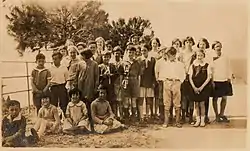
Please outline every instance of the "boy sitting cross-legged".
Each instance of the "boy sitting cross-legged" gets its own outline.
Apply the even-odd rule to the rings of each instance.
[[[125,128],[125,125],[122,124],[114,118],[115,116],[108,101],[106,99],[106,89],[104,86],[100,85],[99,88],[99,96],[96,100],[91,103],[91,110],[92,118],[94,122],[94,126],[95,132],[102,134],[108,132],[109,132],[112,130],[116,130],[120,128]]]

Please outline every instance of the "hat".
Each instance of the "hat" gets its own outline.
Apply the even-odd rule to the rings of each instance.
[[[77,43],[76,47],[77,45],[77,47],[80,46],[86,47],[86,44],[82,42],[78,42],[80,43]]]
[[[115,48],[114,46],[113,52],[118,52],[118,51],[122,53],[122,48],[120,46],[116,46]]]
[[[88,48],[85,48],[84,50],[79,53],[83,56],[85,56],[86,59],[88,59],[92,57],[93,55],[92,51]]]

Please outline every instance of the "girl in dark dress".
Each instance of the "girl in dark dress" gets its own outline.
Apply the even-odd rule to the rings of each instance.
[[[204,127],[205,125],[205,101],[210,95],[211,91],[209,83],[211,78],[211,69],[209,64],[204,61],[205,55],[204,51],[200,50],[196,52],[196,59],[191,66],[189,72],[189,79],[191,86],[193,90],[192,90],[190,95],[191,99],[195,102],[196,118],[196,123],[195,121],[194,127],[198,127],[199,126]]]

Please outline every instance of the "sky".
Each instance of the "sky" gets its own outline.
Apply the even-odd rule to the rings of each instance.
[[[202,37],[206,38],[211,42],[218,40],[222,42],[224,52],[233,58],[246,58],[247,54],[247,0],[169,0],[126,0],[104,0],[102,8],[109,13],[109,20],[116,20],[121,17],[127,19],[134,16],[140,16],[151,21],[152,28],[155,32],[155,36],[160,38],[162,44],[167,46],[171,44],[172,39],[177,38],[183,38],[187,36],[193,36],[196,42]],[[15,48],[16,44],[11,37],[6,34],[6,28],[1,29],[1,46],[4,58],[8,58],[13,57],[15,52],[13,49]],[[72,5],[77,1],[75,0],[68,1],[64,0],[21,0],[27,2],[36,2],[45,7],[51,8],[63,4]],[[20,1],[16,0],[7,0],[6,4],[20,4]],[[3,22],[2,21],[3,27],[8,23],[2,18]],[[7,11],[2,9],[2,16]]]

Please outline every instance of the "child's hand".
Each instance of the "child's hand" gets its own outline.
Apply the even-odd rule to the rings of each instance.
[[[198,94],[199,94],[199,89],[195,87],[193,88],[195,93]]]
[[[198,89],[199,93],[205,88],[203,87],[199,87]]]

